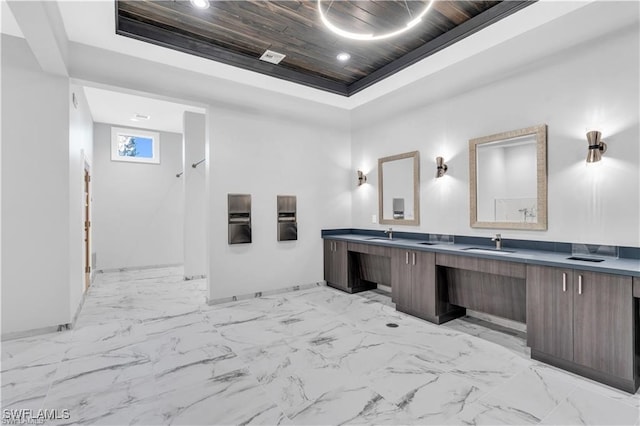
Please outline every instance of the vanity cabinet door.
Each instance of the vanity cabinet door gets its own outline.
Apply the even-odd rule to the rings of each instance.
[[[571,361],[574,355],[573,340],[573,324],[574,320],[573,307],[573,271],[569,269],[528,265],[526,281],[526,306],[527,344],[532,349],[567,360]]]
[[[394,249],[392,253],[392,271],[391,275],[393,296],[398,310],[432,321],[436,314],[436,303],[435,254],[423,252],[398,249]]]
[[[573,358],[576,363],[613,375],[624,378],[633,377],[634,338],[633,329],[634,318],[633,311],[632,278],[623,276],[576,270],[574,274],[574,345]]]
[[[435,260],[435,253],[419,252],[414,252],[415,256],[415,265],[413,265],[412,288],[412,293],[413,305],[414,310],[429,318],[435,318],[437,311],[436,271]]]
[[[392,299],[396,304],[398,310],[405,311],[411,309],[412,289],[412,276],[411,251],[400,249],[392,249],[391,256],[391,277]]]
[[[324,278],[329,285],[346,290],[348,288],[347,249],[347,243],[342,241],[324,240]]]

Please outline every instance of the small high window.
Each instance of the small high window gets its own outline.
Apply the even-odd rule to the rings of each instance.
[[[111,154],[112,161],[121,161],[147,163],[160,164],[159,149],[159,133],[142,130],[112,127]]]

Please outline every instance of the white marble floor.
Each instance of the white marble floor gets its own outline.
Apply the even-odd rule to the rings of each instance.
[[[329,425],[338,424],[640,424],[640,394],[630,395],[531,360],[521,335],[493,330],[476,321],[458,319],[440,327],[396,312],[388,297],[372,292],[350,295],[325,287],[214,306],[205,304],[205,281],[182,281],[180,268],[170,268],[99,275],[91,288],[74,330],[2,342],[2,409],[68,410],[70,418],[52,422],[56,424],[209,424],[214,425],[247,424]],[[400,325],[396,329],[385,326],[391,322]]]

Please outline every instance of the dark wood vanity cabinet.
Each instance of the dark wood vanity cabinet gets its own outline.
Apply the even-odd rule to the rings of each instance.
[[[632,277],[561,268],[527,265],[527,342],[532,351],[532,357],[632,392],[637,389],[637,373],[635,365],[635,325]]]
[[[324,278],[328,285],[342,290],[349,291],[348,268],[348,261],[347,242],[331,240],[324,240]]]
[[[431,253],[401,249],[392,249],[391,254],[391,277],[393,298],[395,301],[397,310],[431,321],[435,321],[437,312],[435,258],[435,254]]]

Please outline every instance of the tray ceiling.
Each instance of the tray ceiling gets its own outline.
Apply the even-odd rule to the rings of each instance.
[[[529,5],[532,1],[435,1],[428,13],[419,24],[402,34],[387,39],[372,41],[352,40],[336,35],[321,22],[317,1],[211,1],[209,9],[197,9],[187,0],[116,0],[116,33],[137,39],[345,96],[349,96]],[[327,17],[337,25],[354,33],[390,31],[402,27],[428,5],[428,1],[328,1],[319,2]],[[287,55],[278,65],[259,60],[266,49]],[[343,63],[335,57],[343,51],[352,57]]]

